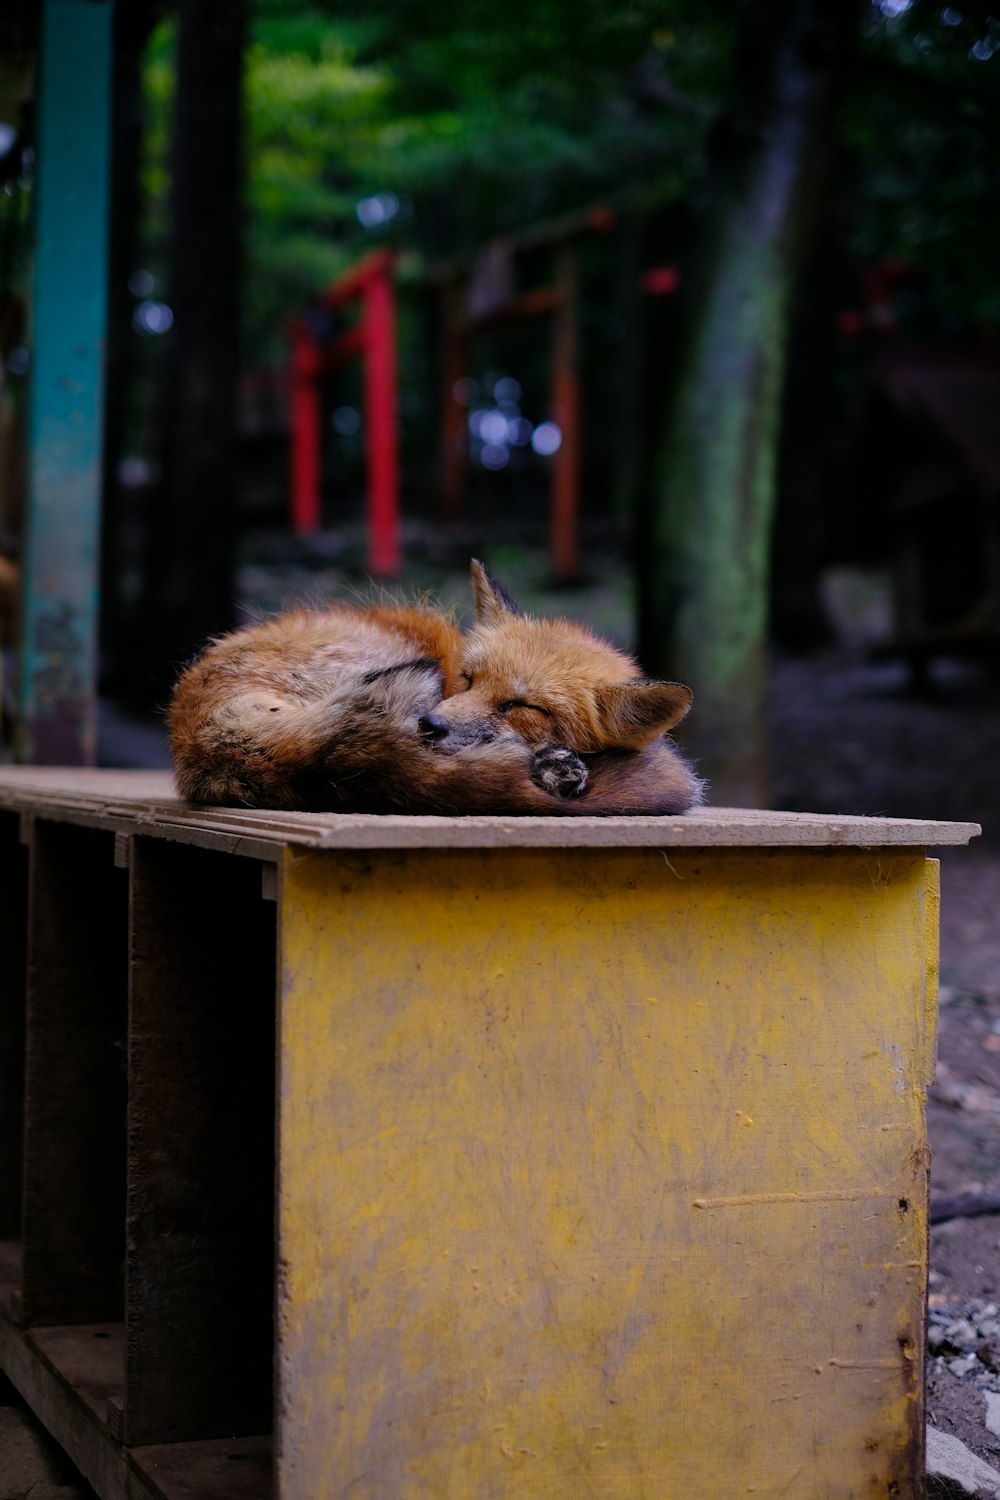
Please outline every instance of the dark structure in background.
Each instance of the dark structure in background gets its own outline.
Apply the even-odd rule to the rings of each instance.
[[[233,625],[233,588],[239,472],[237,430],[243,220],[242,201],[242,72],[246,22],[245,0],[182,0],[172,161],[173,188],[168,300],[175,316],[165,390],[160,493],[149,513],[139,629],[136,635],[143,659],[127,674],[146,703],[163,704],[179,667],[197,644]]]
[[[886,649],[909,660],[916,685],[924,683],[930,659],[940,653],[997,657],[1000,644],[1000,367],[984,357],[898,353],[884,358],[875,366],[861,415],[855,460],[858,501],[866,508],[868,532],[874,522],[890,559],[893,586],[894,634]]]

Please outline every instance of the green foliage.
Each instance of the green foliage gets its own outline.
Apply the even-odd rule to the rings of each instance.
[[[899,0],[872,7],[851,104],[847,136],[858,163],[856,252],[863,261],[889,257],[907,261],[914,272],[900,309],[913,333],[935,334],[974,320],[1000,320],[998,219],[990,207],[998,197],[997,143],[1000,120],[1000,19],[983,0],[958,0],[951,6],[935,0],[917,0],[897,11]]]
[[[277,13],[258,19],[246,61],[248,200],[247,253],[247,331],[251,350],[266,347],[291,313],[300,308],[355,258],[355,180],[360,165],[378,153],[377,140],[391,106],[392,81],[382,70],[358,64],[358,40],[323,23],[312,11],[269,5]]]
[[[418,199],[430,197],[445,226],[450,249],[468,249],[492,235],[655,178],[662,195],[682,189],[699,164],[704,120],[716,105],[724,80],[733,4],[709,11],[675,0],[635,0],[629,5],[572,5],[563,0],[515,0],[500,11],[483,0],[459,0],[445,29],[430,6],[402,0],[368,52],[398,78],[397,116],[382,137],[384,171],[392,182]],[[667,74],[684,110],[665,108],[649,87]],[[417,226],[427,247],[440,249],[433,221]]]
[[[172,20],[156,28],[147,47],[144,69],[144,86],[146,110],[142,172],[142,184],[147,208],[142,227],[142,256],[151,270],[162,274],[165,262],[165,241],[170,192],[170,137],[176,61],[176,27]]]
[[[248,199],[246,308],[249,358],[279,347],[284,320],[375,243],[405,248],[411,266],[472,249],[490,238],[562,211],[611,198],[651,203],[685,195],[700,174],[707,131],[726,93],[735,27],[746,9],[742,0],[638,0],[581,5],[578,0],[510,0],[500,9],[485,0],[452,0],[446,14],[422,0],[255,0],[246,64]],[[905,257],[917,271],[909,297],[917,314],[934,305],[950,320],[1000,316],[995,246],[981,207],[996,196],[996,151],[1000,22],[988,13],[988,1],[872,0],[848,108],[856,250],[860,258]],[[173,76],[173,23],[165,23],[150,44],[146,73],[150,125],[145,182],[150,207],[146,264],[159,270],[168,211],[169,129]],[[391,207],[377,222],[361,223],[357,205],[380,193]]]
[[[273,343],[286,317],[374,243],[397,243],[417,262],[473,248],[493,236],[549,214],[633,189],[665,196],[682,192],[699,166],[704,126],[723,90],[736,0],[706,8],[688,0],[639,0],[608,6],[570,4],[565,0],[515,0],[499,12],[483,0],[453,0],[445,25],[433,7],[410,0],[375,7],[352,0],[256,0],[246,66],[248,197],[247,323],[251,358]],[[150,128],[145,184],[151,206],[148,253],[155,268],[168,210],[168,137],[173,68],[173,23],[164,24],[151,42],[146,73]],[[366,229],[357,217],[358,202],[383,192],[398,209]],[[678,108],[656,95],[665,77]]]

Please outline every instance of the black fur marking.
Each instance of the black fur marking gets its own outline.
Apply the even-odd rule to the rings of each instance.
[[[373,683],[385,677],[413,670],[432,670],[441,673],[441,665],[438,660],[431,658],[419,658],[402,662],[385,668],[377,669],[365,674],[361,680],[365,685]]]

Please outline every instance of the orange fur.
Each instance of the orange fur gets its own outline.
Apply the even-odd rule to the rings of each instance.
[[[315,810],[532,813],[682,812],[700,800],[700,784],[664,734],[686,711],[692,695],[681,684],[644,682],[631,658],[568,621],[540,621],[523,616],[480,564],[472,564],[477,623],[466,637],[445,617],[426,609],[389,605],[292,612],[219,638],[180,676],[167,717],[180,792],[194,801]]]

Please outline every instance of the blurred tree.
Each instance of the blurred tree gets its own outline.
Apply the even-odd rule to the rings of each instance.
[[[775,487],[779,419],[792,294],[815,203],[812,196],[813,168],[832,137],[835,95],[858,17],[848,0],[759,0],[747,12],[735,58],[730,102],[714,133],[706,182],[703,227],[691,247],[686,334],[677,358],[674,394],[664,430],[659,499],[641,555],[641,659],[653,673],[682,676],[694,686],[698,707],[687,739],[711,782],[715,802],[759,806],[766,798],[764,702],[768,553]]]
[[[242,72],[246,16],[244,0],[217,0],[209,7],[197,0],[181,0],[172,169],[169,298],[174,324],[165,391],[161,494],[148,526],[143,635],[149,684],[161,696],[175,678],[177,667],[212,634],[233,623],[238,466],[236,425],[241,323],[243,196]]]
[[[132,304],[128,292],[129,279],[136,266],[141,217],[141,170],[144,116],[142,102],[143,54],[158,18],[157,7],[122,3],[115,11],[112,123],[112,158],[109,245],[109,290],[105,366],[106,389],[104,413],[100,618],[102,688],[127,692],[134,663],[124,661],[122,647],[129,637],[131,623],[122,585],[124,570],[124,499],[119,473],[134,385],[137,351],[131,329]]]
[[[928,0],[879,0],[862,8],[861,45],[857,50],[836,153],[816,161],[812,175],[824,174],[818,229],[801,279],[793,315],[784,403],[772,568],[772,634],[786,649],[809,650],[832,638],[820,588],[820,572],[833,559],[871,562],[883,557],[888,535],[884,505],[866,499],[872,488],[846,472],[847,435],[855,433],[866,373],[884,349],[919,343],[925,349],[961,346],[967,356],[996,347],[1000,294],[996,273],[1000,219],[981,210],[996,194],[996,153],[1000,108],[993,58],[1000,44],[1000,23],[981,1],[945,7]]]

